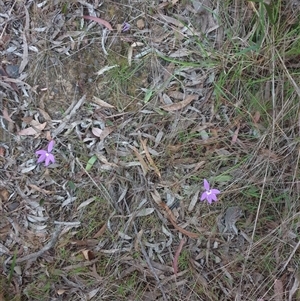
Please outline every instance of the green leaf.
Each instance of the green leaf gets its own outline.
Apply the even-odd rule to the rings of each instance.
[[[153,92],[153,90],[149,89],[146,89],[145,97],[144,98],[144,102],[145,104],[149,102],[148,101],[151,99]]]
[[[92,166],[93,166],[97,159],[97,157],[98,156],[94,155],[88,160],[85,170],[86,168],[86,172],[87,171],[91,170]]]
[[[223,182],[227,182],[231,180],[232,178],[231,176],[227,175],[220,175],[214,178],[215,183],[216,182],[220,182],[218,183]]]

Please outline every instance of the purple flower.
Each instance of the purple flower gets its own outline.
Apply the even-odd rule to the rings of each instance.
[[[122,24],[122,30],[120,31],[125,32],[129,30],[130,30],[131,27],[129,23],[125,22]]]
[[[34,153],[40,156],[39,157],[37,163],[41,163],[41,162],[45,161],[45,166],[47,166],[51,163],[55,163],[55,158],[53,154],[51,154],[51,152],[53,148],[54,144],[54,140],[51,140],[48,145],[47,150],[39,150]]]
[[[206,199],[210,205],[213,201],[217,201],[217,194],[221,193],[220,192],[219,190],[215,189],[210,189],[210,185],[206,179],[204,179],[204,187],[206,191],[202,193],[200,200],[202,201]]]

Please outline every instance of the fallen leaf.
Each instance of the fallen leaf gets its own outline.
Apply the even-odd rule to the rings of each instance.
[[[81,17],[88,20],[91,20],[96,22],[100,24],[105,26],[107,28],[112,31],[113,29],[109,22],[108,22],[105,20],[97,17],[85,15]]]
[[[196,233],[192,232],[186,230],[182,228],[176,224],[176,219],[170,208],[162,201],[159,194],[157,190],[152,191],[154,192],[150,192],[152,197],[156,203],[166,211],[168,219],[172,224],[174,228],[183,234],[191,238],[197,238],[200,236]]]
[[[18,132],[18,135],[22,136],[30,135],[34,135],[38,133],[44,129],[47,123],[46,122],[42,124],[41,124],[34,120],[33,120],[29,123],[33,126],[22,130]]]
[[[136,213],[135,217],[142,217],[147,216],[153,213],[156,210],[153,208],[145,208],[140,210]]]
[[[24,129],[18,132],[18,135],[23,136],[34,135],[38,133],[33,127],[29,127],[29,128]]]
[[[106,222],[100,229],[100,230],[92,237],[96,239],[97,238],[101,237],[105,232],[107,228]]]
[[[105,73],[105,72],[110,70],[114,68],[120,66],[118,65],[115,65],[111,66],[106,66],[102,68],[97,72],[95,74],[99,76]],[[95,96],[94,97],[95,99]]]
[[[33,184],[28,184],[29,187],[36,191],[46,194],[50,194],[54,193],[52,191],[43,189]]]
[[[137,19],[137,26],[139,29],[143,29],[145,27],[145,23],[143,19],[139,19],[138,21]]]
[[[102,132],[99,137],[101,139],[99,140],[104,140],[109,134],[115,130],[115,128],[113,127],[106,127]]]
[[[238,135],[240,127],[239,123],[237,126],[237,128],[234,133],[232,139],[231,144],[237,143],[236,142],[238,138]]]
[[[3,156],[1,157],[5,156],[6,150],[4,147],[0,146],[0,156]]]
[[[60,295],[64,294],[66,291],[67,290],[60,289],[58,291],[57,289],[57,294]]]
[[[179,49],[173,53],[170,54],[169,57],[174,58],[178,58],[188,56],[191,54],[191,50],[182,48],[180,49]]]
[[[134,152],[139,161],[143,171],[144,175],[144,177],[147,173],[149,169],[146,163],[142,157],[139,153],[137,149],[134,146],[128,145]]]
[[[260,119],[260,112],[258,111],[257,110],[254,114],[253,119],[254,123],[258,123]]]
[[[3,112],[3,118],[10,122],[14,123],[14,122],[10,117],[9,115],[6,107],[4,107],[2,114]]]
[[[87,294],[88,301],[89,300],[90,300],[97,294],[100,289],[100,287],[99,287],[95,289],[94,289]]]
[[[28,30],[29,32],[30,20],[29,13],[27,8],[24,4],[25,18],[25,22],[24,29],[22,34],[23,42],[23,51],[22,60],[19,68],[19,72],[22,73],[27,65],[29,61],[28,55],[29,56],[28,50],[27,35]]]
[[[52,120],[49,114],[42,109],[38,108],[38,109],[42,115],[45,120],[47,121],[51,121]]]
[[[84,250],[80,251],[82,252],[85,259],[89,261],[94,259],[95,257],[95,256],[91,250]]]
[[[85,170],[87,171],[91,170],[92,166],[93,166],[97,159],[97,157],[98,156],[94,155],[88,160]]]
[[[162,106],[161,108],[166,111],[170,112],[179,110],[183,108],[189,104],[194,100],[198,99],[198,95],[188,95],[183,101],[176,103],[168,105]]]
[[[161,177],[161,176],[160,172],[158,168],[155,164],[150,154],[146,145],[147,144],[147,140],[145,140],[145,141],[141,139],[141,143],[145,152],[147,158],[150,164],[153,168],[155,172],[158,176],[160,179]]]
[[[200,190],[197,190],[193,197],[192,198],[192,199],[189,205],[188,210],[189,212],[193,211],[194,208],[199,199],[199,196]]]
[[[77,210],[78,210],[88,205],[96,200],[96,197],[91,197],[93,198],[90,198],[87,200],[83,202],[78,206]]]
[[[100,137],[103,131],[103,130],[99,128],[94,127],[92,128],[92,132],[96,137]]]
[[[274,294],[275,292],[274,300],[277,301],[283,301],[283,284],[281,280],[275,279],[274,286]]]

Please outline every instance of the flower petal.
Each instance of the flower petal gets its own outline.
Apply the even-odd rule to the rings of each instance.
[[[47,152],[44,150],[39,150],[35,152],[35,154],[40,155],[45,155]]]
[[[211,193],[215,195],[219,194],[221,192],[219,190],[215,189],[211,189]]]
[[[50,162],[49,156],[46,156],[45,162],[45,166],[47,166],[51,163]]]
[[[207,195],[207,200],[210,205],[212,202],[212,195]]]
[[[38,159],[37,163],[39,163],[43,162],[46,158],[46,153],[43,153],[43,155],[42,153]]]
[[[204,201],[207,197],[207,193],[205,192],[203,192],[201,196],[200,201]]]
[[[204,180],[204,186],[205,190],[210,190],[210,186],[209,182],[205,179]]]
[[[54,140],[51,140],[48,145],[48,149],[47,147],[48,151],[49,154],[52,150],[54,145]]]
[[[217,201],[217,196],[215,194],[211,194],[211,198],[213,201]]]
[[[53,154],[48,154],[49,161],[52,163],[55,163],[55,158]]]

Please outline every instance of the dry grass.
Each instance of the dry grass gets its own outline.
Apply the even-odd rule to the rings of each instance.
[[[175,1],[163,2],[106,1],[97,7],[82,1],[62,1],[42,3],[0,3],[2,71],[0,106],[2,113],[0,135],[0,198],[1,202],[0,243],[1,261],[0,300],[290,300],[299,300],[299,144],[300,115],[299,104],[299,27],[298,7],[288,2],[275,1],[269,6],[262,3],[218,1]],[[239,206],[244,214],[236,222],[239,235],[223,235],[218,224],[228,207]],[[46,168],[41,164],[36,164],[35,150],[44,148],[50,138],[55,140],[56,163]],[[220,191],[219,200],[211,205],[199,201],[204,177]],[[103,26],[79,17],[93,13],[110,22],[114,30],[106,33]],[[178,274],[174,274],[173,261],[182,238],[187,238],[178,259]],[[20,135],[21,130],[37,127],[44,123],[44,127],[33,135]],[[131,24],[131,30],[125,33],[115,29],[125,21]],[[11,67],[25,68],[20,76],[12,80]]]

